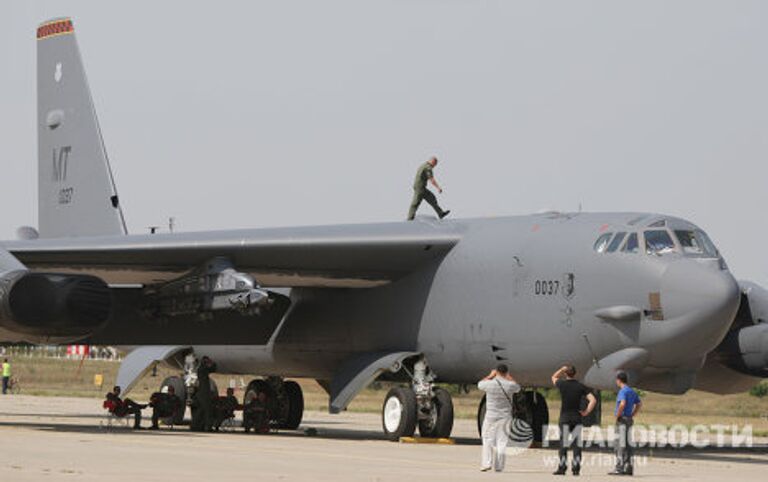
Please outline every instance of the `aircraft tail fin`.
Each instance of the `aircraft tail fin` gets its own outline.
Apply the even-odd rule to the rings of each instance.
[[[46,238],[126,234],[127,230],[87,81],[76,39],[72,19],[58,18],[42,23],[37,30],[38,156],[38,219],[40,236]]]

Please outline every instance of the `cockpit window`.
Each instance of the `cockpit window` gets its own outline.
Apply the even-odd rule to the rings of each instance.
[[[718,251],[706,234],[702,231],[698,230],[676,230],[675,233],[685,254],[700,256],[718,257]]]
[[[638,241],[638,237],[637,233],[631,233],[627,239],[627,241],[622,250],[622,252],[629,253],[637,253],[639,248]]]
[[[704,247],[706,253],[711,256],[715,257],[719,257],[720,255],[719,251],[711,240],[706,233],[700,230],[696,230],[696,234],[701,240]]]
[[[614,233],[607,233],[600,236],[597,240],[594,245],[594,250],[599,253],[603,253],[606,249],[613,234]]]
[[[618,232],[609,245],[607,249],[607,252],[612,253],[610,252],[615,252],[620,246],[626,235],[626,232]]]
[[[656,254],[660,255],[676,251],[675,250],[675,245],[669,233],[665,230],[651,230],[644,232],[646,247],[646,252],[649,254]]]
[[[676,230],[675,233],[680,243],[684,254],[704,254],[704,249],[700,240],[696,238],[696,234],[694,231],[680,230]]]

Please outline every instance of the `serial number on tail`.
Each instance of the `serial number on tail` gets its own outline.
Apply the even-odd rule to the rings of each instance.
[[[64,188],[59,191],[58,199],[58,203],[63,205],[71,203],[73,198],[74,190],[73,186],[68,188]]]

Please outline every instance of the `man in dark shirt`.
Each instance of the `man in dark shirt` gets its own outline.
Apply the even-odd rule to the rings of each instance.
[[[439,206],[434,194],[427,188],[428,180],[440,193],[444,192],[434,177],[433,170],[436,166],[438,162],[437,157],[432,157],[425,163],[421,165],[416,175],[413,187],[414,192],[407,219],[413,220],[419,206],[424,199],[433,208],[441,219],[449,214],[451,210],[444,210]]]
[[[597,400],[592,392],[575,378],[577,369],[572,365],[565,365],[555,372],[551,378],[552,383],[560,391],[562,402],[559,422],[560,434],[559,465],[553,475],[565,475],[567,469],[568,447],[573,446],[572,475],[579,475],[580,471],[582,454],[582,418],[588,416],[595,407]],[[588,406],[582,411],[581,404],[585,397],[588,401]]]
[[[124,400],[120,398],[121,390],[121,386],[114,386],[113,391],[106,394],[106,398],[105,405],[116,417],[122,417],[133,414],[134,416],[134,429],[140,429],[141,415],[141,410],[148,406],[144,404],[139,404],[130,399],[126,399]],[[107,407],[108,403],[111,407]]]
[[[155,430],[159,430],[159,419],[173,417],[183,409],[183,404],[180,398],[175,394],[175,390],[173,386],[168,386],[167,393],[159,392],[153,393],[150,398],[150,405],[153,409],[152,418],[152,424],[150,429]]]
[[[191,427],[191,431],[200,431],[209,432],[213,431],[213,424],[212,401],[214,395],[211,390],[210,378],[210,374],[216,371],[216,365],[209,357],[204,356],[201,361],[197,371],[198,379],[198,386],[193,397],[194,408]]]
[[[235,415],[234,411],[242,408],[234,394],[234,388],[227,388],[225,396],[219,396],[214,399],[213,404],[214,421],[213,426],[214,431],[219,431],[222,424],[228,419],[234,419]]]
[[[269,433],[269,421],[270,415],[268,407],[268,398],[266,392],[260,391],[243,407],[243,424],[246,434],[252,429],[257,433]]]

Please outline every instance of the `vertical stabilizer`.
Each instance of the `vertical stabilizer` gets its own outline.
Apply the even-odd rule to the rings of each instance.
[[[49,238],[60,237],[127,234],[124,220],[75,36],[72,19],[62,18],[45,22],[37,28],[38,145],[38,164],[39,232],[41,237]]]

